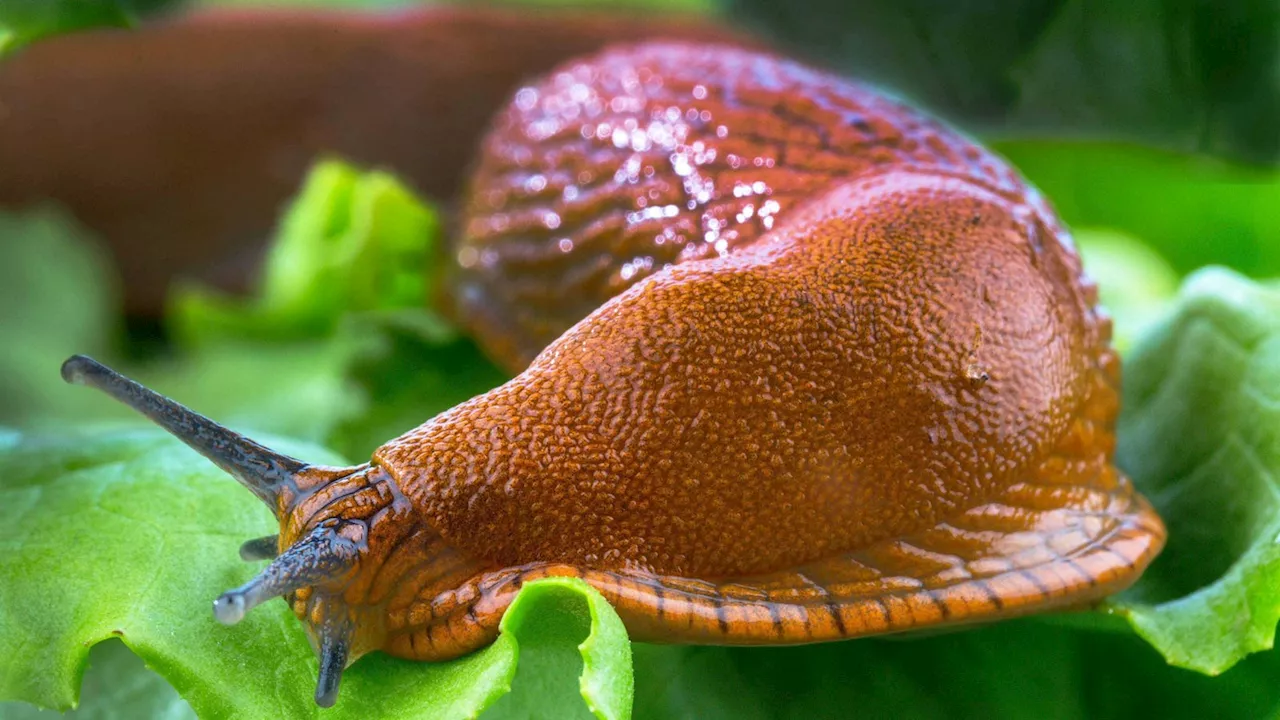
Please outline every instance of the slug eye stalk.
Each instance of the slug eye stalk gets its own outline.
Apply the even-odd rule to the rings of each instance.
[[[363,522],[333,519],[321,524],[278,556],[252,580],[240,587],[222,594],[213,604],[215,617],[224,624],[230,625],[239,622],[249,610],[269,599],[290,594],[304,588],[321,585],[344,576],[353,568],[364,546],[367,530]]]
[[[281,491],[295,485],[297,476],[309,467],[306,463],[271,450],[153,391],[86,356],[76,355],[64,362],[61,369],[62,378],[68,383],[96,388],[144,415],[235,478],[277,513]]]

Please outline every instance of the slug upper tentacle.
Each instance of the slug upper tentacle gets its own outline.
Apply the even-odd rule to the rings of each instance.
[[[69,383],[94,387],[144,415],[234,477],[276,512],[282,495],[292,489],[299,474],[308,467],[305,463],[268,449],[150,390],[86,356],[76,355],[64,362],[61,369],[62,378]]]

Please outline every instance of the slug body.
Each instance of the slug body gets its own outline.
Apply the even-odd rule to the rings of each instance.
[[[998,158],[929,119],[851,83],[766,54],[732,48],[655,43],[616,49],[569,66],[518,92],[485,141],[463,214],[453,310],[494,358],[519,373],[512,381],[430,420],[377,450],[369,464],[349,469],[314,468],[254,446],[232,470],[282,519],[276,559],[254,582],[219,599],[219,617],[233,621],[260,599],[286,594],[322,652],[319,701],[332,702],[341,666],[370,649],[429,661],[459,656],[493,640],[502,614],[524,581],[552,575],[581,576],[610,599],[636,640],[733,644],[800,643],[984,620],[1088,603],[1131,584],[1164,543],[1162,522],[1111,463],[1119,368],[1094,286],[1085,279],[1067,233],[1044,201]],[[144,405],[165,402],[82,358],[64,368],[68,378],[100,385],[175,429],[168,415]],[[226,468],[225,452],[180,426],[175,431]],[[270,483],[250,478],[245,466],[270,470]]]

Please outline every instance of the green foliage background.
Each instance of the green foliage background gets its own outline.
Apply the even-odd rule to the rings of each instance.
[[[1083,718],[1136,716],[1260,718],[1280,716],[1280,655],[1272,649],[1280,594],[1280,290],[1280,172],[1169,148],[1258,160],[1275,158],[1276,8],[1267,2],[1233,5],[1218,22],[1157,1],[1099,8],[1078,1],[1002,3],[986,18],[914,2],[866,3],[856,24],[836,5],[736,0],[735,12],[808,42],[807,50],[880,80],[981,130],[1046,193],[1071,225],[1115,321],[1127,372],[1117,460],[1161,510],[1170,528],[1170,546],[1136,587],[1093,612],[1036,618],[928,637],[866,640],[797,648],[737,649],[632,645],[608,605],[579,582],[531,585],[508,614],[497,644],[454,663],[430,665],[369,656],[348,670],[340,705],[326,716],[620,718],[1002,717]],[[0,488],[0,699],[3,718],[38,717],[79,702],[82,717],[302,717],[321,714],[309,703],[316,665],[300,629],[281,602],[270,604],[233,629],[215,625],[207,602],[255,571],[235,558],[239,541],[271,531],[271,520],[243,490],[189,451],[100,397],[62,385],[56,367],[71,352],[95,353],[199,410],[314,461],[360,459],[382,442],[504,379],[464,337],[425,309],[425,264],[440,236],[434,212],[388,174],[321,162],[283,216],[258,294],[238,300],[189,286],[174,294],[166,352],[143,359],[121,352],[116,281],[91,238],[54,207],[0,217],[0,399]],[[0,6],[0,34],[14,48],[47,33],[134,17],[141,6],[87,0]],[[1240,44],[1218,42],[1233,27]],[[1085,142],[1079,132],[1114,138]]]

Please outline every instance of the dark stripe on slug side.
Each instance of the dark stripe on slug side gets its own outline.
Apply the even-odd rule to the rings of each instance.
[[[916,597],[925,597],[938,609],[941,617],[945,621],[951,618],[951,610],[949,606],[944,600],[940,598],[930,589],[926,588],[916,593]]]
[[[656,613],[659,621],[664,621],[666,616],[666,590],[660,585],[655,583],[648,586],[653,590],[655,598]]]
[[[831,616],[841,637],[847,637],[849,633],[842,614],[842,609],[840,604],[828,596],[828,600],[823,606]]]
[[[1118,558],[1126,569],[1132,571],[1136,569],[1133,559],[1122,554],[1118,551],[1108,545],[1103,545],[1099,548],[1117,558]]]
[[[1061,561],[1078,573],[1086,582],[1091,587],[1096,587],[1098,582],[1097,578],[1090,572],[1076,562],[1073,558],[1067,557],[1063,557]]]
[[[821,607],[830,615],[840,637],[848,637],[848,630],[841,612],[841,607],[826,586],[810,577],[805,573],[796,570],[795,576],[815,590],[815,594],[820,593],[822,598],[821,604],[814,607]],[[806,625],[811,622],[809,616],[810,609],[806,606],[805,611]]]
[[[990,586],[985,579],[973,579],[971,584],[978,588],[988,600],[988,602],[998,610],[1004,610],[1005,606],[1004,602],[996,592]]]
[[[712,604],[718,623],[721,634],[729,635],[730,627],[726,612],[726,605],[725,598],[721,597],[712,598]]]
[[[1048,598],[1053,596],[1051,589],[1034,573],[1026,569],[1021,569],[1016,572],[1019,575],[1035,587],[1042,597]]]
[[[436,648],[439,644],[433,634],[434,632],[438,631],[441,626],[441,624],[434,621],[434,618],[433,618],[427,622],[422,631],[425,635],[427,642],[432,648]]]
[[[765,600],[764,604],[771,618],[771,624],[774,630],[774,634],[779,638],[785,637],[786,633],[785,627],[777,603]]]
[[[882,597],[874,596],[868,599],[879,609],[883,619],[885,629],[894,627],[891,609]]]

